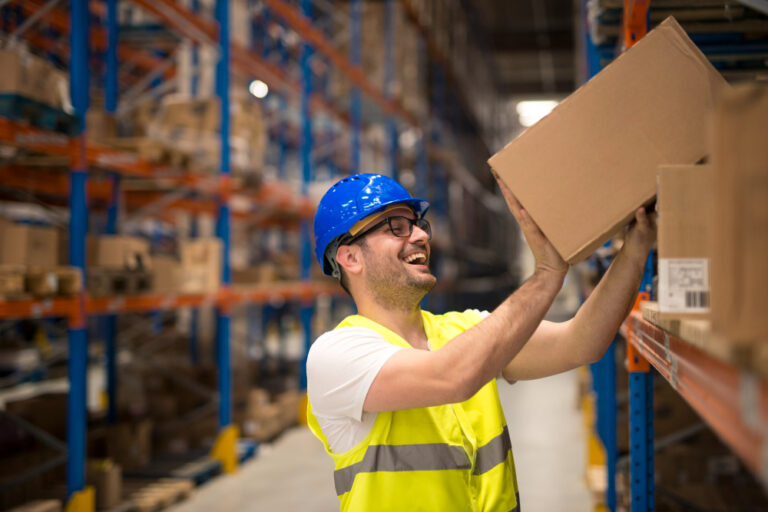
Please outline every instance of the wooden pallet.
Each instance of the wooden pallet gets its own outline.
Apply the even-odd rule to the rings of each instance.
[[[139,157],[150,162],[162,165],[167,165],[173,167],[186,168],[190,166],[192,162],[191,155],[176,148],[153,138],[147,137],[129,137],[127,138],[115,138],[103,140],[105,144],[119,149],[133,152],[139,155]]]
[[[88,278],[88,291],[90,295],[95,297],[117,295],[129,295],[149,292],[152,288],[152,274],[146,271],[140,270],[133,270],[106,268],[97,268],[87,268]]]
[[[166,508],[191,496],[194,486],[191,480],[171,478],[165,478],[159,480],[127,479],[123,480],[123,494],[130,505],[129,509],[138,512],[154,512]]]
[[[25,291],[29,294],[36,297],[67,296],[75,295],[81,291],[83,287],[83,281],[81,271],[75,267],[61,266],[55,267],[31,267],[27,269],[25,276]]]
[[[75,117],[61,110],[38,101],[16,94],[0,94],[0,116],[20,122],[45,130],[54,131],[71,136],[75,136],[77,132],[77,121]]]

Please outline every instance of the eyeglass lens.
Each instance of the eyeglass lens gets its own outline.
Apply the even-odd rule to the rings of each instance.
[[[432,236],[431,227],[429,223],[426,219],[411,219],[400,216],[394,216],[387,219],[391,230],[394,235],[398,237],[409,237],[412,233],[413,226],[414,224],[427,233],[430,240]]]

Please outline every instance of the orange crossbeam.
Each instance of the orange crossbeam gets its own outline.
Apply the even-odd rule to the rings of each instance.
[[[382,91],[372,85],[359,68],[351,65],[350,61],[330,44],[321,31],[315,28],[309,19],[300,14],[296,8],[283,0],[263,0],[277,15],[282,18],[308,42],[324,55],[356,85],[367,95],[377,103],[384,112],[398,115],[412,125],[418,124],[415,116],[406,110],[397,102],[385,97]]]
[[[768,420],[768,384],[763,380],[756,384],[755,390],[757,394],[756,413],[760,426],[752,426],[746,423],[741,401],[744,382],[741,370],[716,359],[690,344],[643,319],[640,312],[634,311],[628,320],[628,342],[657,369],[735,452],[753,472],[759,475],[764,471],[763,447],[766,441],[764,433]]]

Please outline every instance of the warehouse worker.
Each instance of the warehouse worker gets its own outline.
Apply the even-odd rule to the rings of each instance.
[[[335,462],[334,481],[342,511],[460,511],[507,512],[520,509],[511,442],[497,391],[496,377],[501,374],[509,382],[557,374],[600,359],[629,310],[638,289],[647,254],[655,238],[655,222],[641,208],[635,213],[636,224],[627,232],[625,244],[600,284],[572,319],[560,324],[542,320],[562,285],[568,266],[501,180],[498,184],[534,255],[537,267],[531,277],[491,313],[472,310],[435,315],[420,309],[420,302],[437,282],[429,267],[431,228],[424,216],[430,204],[414,198],[397,182],[379,174],[358,174],[343,179],[331,187],[319,204],[314,223],[317,258],[326,274],[335,276],[354,299],[358,312],[315,340],[308,355],[308,424]]]

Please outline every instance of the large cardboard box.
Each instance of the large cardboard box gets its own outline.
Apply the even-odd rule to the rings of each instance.
[[[27,241],[27,249],[26,264],[29,266],[35,266],[52,267],[58,265],[59,236],[58,229],[47,227],[42,227],[30,226],[25,228],[28,230]]]
[[[768,343],[768,324],[765,313],[768,302],[768,85],[749,84],[738,87],[724,95],[714,114],[711,142],[715,197],[713,203],[713,223],[711,267],[711,315],[713,331],[737,345],[751,346],[758,342]]]
[[[27,249],[28,231],[24,226],[17,224],[5,219],[0,219],[0,264],[5,265],[25,265]]]
[[[103,235],[95,238],[93,260],[87,263],[100,267],[124,269],[151,269],[151,260],[149,250],[150,246],[148,240],[139,237],[116,235]]]
[[[585,259],[631,219],[636,208],[651,202],[656,192],[656,171],[660,164],[692,164],[707,155],[707,119],[716,100],[727,85],[673,18],[669,18],[556,107],[551,113],[519,136],[489,160],[491,166],[511,189],[564,259],[573,264]]]
[[[0,264],[9,265],[41,266],[52,267],[58,265],[59,243],[59,232],[54,228],[17,224],[7,220],[0,219]]]
[[[709,311],[709,258],[711,223],[710,218],[713,196],[712,169],[710,165],[664,165],[659,167],[658,176],[658,273],[659,277],[658,294],[659,311],[663,313],[692,314],[699,317]]]

